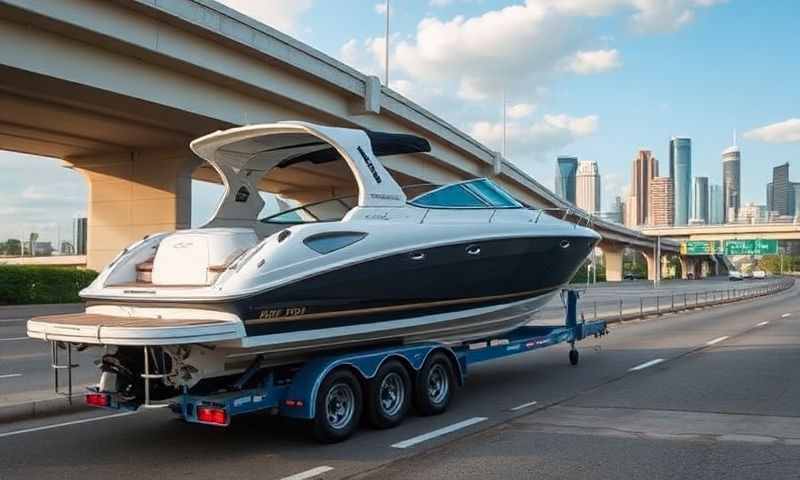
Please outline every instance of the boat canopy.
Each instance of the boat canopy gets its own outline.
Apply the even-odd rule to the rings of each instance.
[[[258,183],[276,168],[282,169],[305,162],[312,166],[343,159],[353,175],[358,188],[357,205],[363,207],[403,207],[407,196],[377,158],[383,156],[408,153],[429,152],[430,146],[426,139],[410,135],[321,126],[303,122],[281,122],[271,124],[252,125],[215,132],[192,141],[191,149],[215,168],[223,182],[226,191],[212,219],[206,226],[257,226],[257,217],[264,204],[259,194]]]

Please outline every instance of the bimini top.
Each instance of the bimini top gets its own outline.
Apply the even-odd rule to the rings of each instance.
[[[274,168],[283,168],[302,162],[317,164],[343,159],[353,174],[358,187],[358,205],[364,207],[404,207],[406,196],[378,159],[378,156],[431,151],[427,140],[416,136],[323,126],[302,122],[280,122],[271,124],[251,125],[212,133],[192,141],[189,147],[216,169],[223,181],[226,191],[214,217],[216,224],[234,224],[256,219],[264,203],[258,194],[258,182]]]

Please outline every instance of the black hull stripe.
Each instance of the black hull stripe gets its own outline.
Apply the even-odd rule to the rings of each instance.
[[[558,286],[508,294],[447,300],[415,303],[359,309],[343,310],[338,310],[304,315],[288,316],[266,319],[249,319],[244,321],[248,325],[258,325],[268,323],[276,323],[286,321],[298,321],[324,319],[344,316],[349,317],[365,315],[382,314],[393,312],[398,312],[442,307],[468,305],[478,303],[493,304],[495,300],[508,300],[548,293],[561,287]]]

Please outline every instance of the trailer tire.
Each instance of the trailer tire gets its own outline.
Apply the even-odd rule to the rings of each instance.
[[[579,362],[579,355],[578,351],[573,349],[569,351],[569,361],[572,366],[576,366]]]
[[[455,386],[455,377],[452,364],[448,356],[440,352],[434,352],[426,361],[416,378],[414,392],[415,406],[420,415],[425,416],[437,415],[443,413],[447,408],[452,397]]]
[[[321,384],[317,394],[313,424],[313,432],[316,439],[323,443],[334,443],[343,441],[350,437],[359,425],[362,409],[362,389],[358,379],[350,370],[338,369],[328,374]]]
[[[403,364],[395,360],[390,360],[383,364],[368,385],[366,405],[367,418],[371,426],[378,429],[392,428],[402,422],[409,408],[412,387],[410,375]]]

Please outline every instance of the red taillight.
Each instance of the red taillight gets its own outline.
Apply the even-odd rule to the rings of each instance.
[[[93,406],[100,407],[109,407],[110,399],[109,395],[98,393],[88,393],[85,397],[86,404]]]
[[[202,422],[223,425],[227,424],[227,414],[225,410],[217,407],[201,406],[197,408],[197,419]]]

